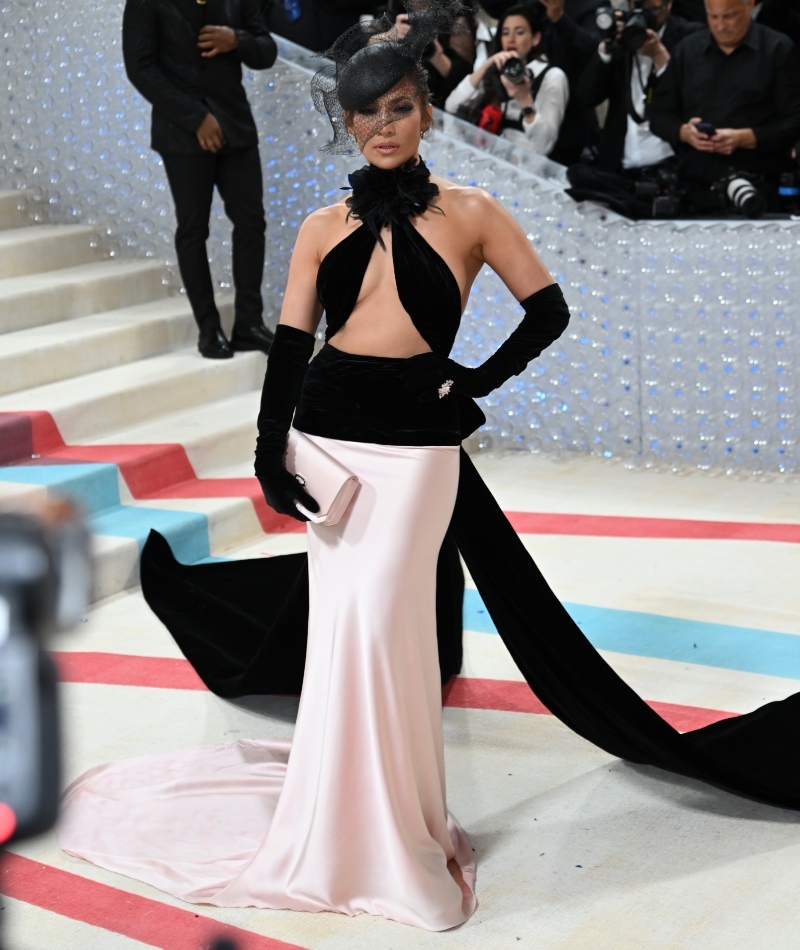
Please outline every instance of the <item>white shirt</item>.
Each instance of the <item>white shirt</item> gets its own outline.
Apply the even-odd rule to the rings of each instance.
[[[483,20],[479,18],[477,30],[475,37],[476,54],[476,58],[473,65],[473,70],[477,69],[488,57],[490,48],[493,38],[493,32]]]
[[[539,154],[547,155],[555,146],[569,98],[569,85],[565,74],[559,67],[551,67],[544,78],[533,103],[536,114],[532,122],[522,121],[523,133],[512,130],[505,130],[514,134],[507,136],[517,141],[521,141]],[[455,114],[461,106],[473,104],[483,93],[483,84],[473,87],[470,76],[466,76],[449,95],[445,103],[445,110]],[[505,117],[513,121],[522,119],[521,107],[513,98],[505,104]],[[530,62],[528,66],[536,77],[546,68],[547,62],[540,59]]]
[[[638,124],[629,113],[627,117],[627,126],[622,164],[624,169],[637,168],[657,164],[674,155],[673,149],[668,143],[651,132],[648,119]],[[635,112],[639,115],[644,115],[647,83],[654,68],[653,60],[648,56],[638,53],[633,56],[631,75],[631,101]],[[611,62],[611,55],[604,52],[602,44],[599,50],[600,58],[606,63]],[[656,77],[661,77],[668,64],[655,71]],[[657,32],[660,40],[663,36],[666,24]]]

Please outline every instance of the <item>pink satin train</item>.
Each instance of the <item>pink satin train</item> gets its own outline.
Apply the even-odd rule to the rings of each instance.
[[[255,739],[102,765],[88,771],[67,789],[58,842],[69,853],[150,884],[185,901],[229,907],[245,906],[377,915],[436,932],[463,923],[475,909],[473,854],[466,835],[447,812],[435,613],[436,561],[455,503],[459,466],[458,447],[398,447],[313,438],[359,477],[361,485],[344,519],[336,527],[308,526],[310,597],[308,656],[293,742]],[[453,876],[459,866],[464,887]]]

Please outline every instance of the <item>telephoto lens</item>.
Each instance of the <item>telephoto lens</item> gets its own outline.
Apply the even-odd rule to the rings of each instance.
[[[601,6],[595,12],[595,26],[603,41],[613,40],[616,32],[616,18],[614,9],[610,6]]]
[[[734,177],[727,183],[726,194],[732,207],[749,218],[757,218],[763,214],[767,206],[766,200],[759,190],[745,177]]]

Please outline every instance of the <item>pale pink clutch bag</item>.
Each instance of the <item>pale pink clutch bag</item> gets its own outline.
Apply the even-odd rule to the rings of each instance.
[[[314,523],[326,526],[335,526],[343,516],[359,485],[357,477],[305,435],[292,428],[289,433],[285,461],[286,469],[299,480],[321,508],[318,513],[311,512],[299,503],[295,503],[299,511]]]

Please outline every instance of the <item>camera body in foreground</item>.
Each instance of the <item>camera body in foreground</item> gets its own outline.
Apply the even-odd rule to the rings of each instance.
[[[67,502],[50,502],[35,514],[0,511],[0,844],[24,839],[45,831],[56,822],[60,790],[60,744],[56,670],[43,641],[52,632],[69,629],[82,618],[88,602],[91,575],[88,531],[75,508]]]

